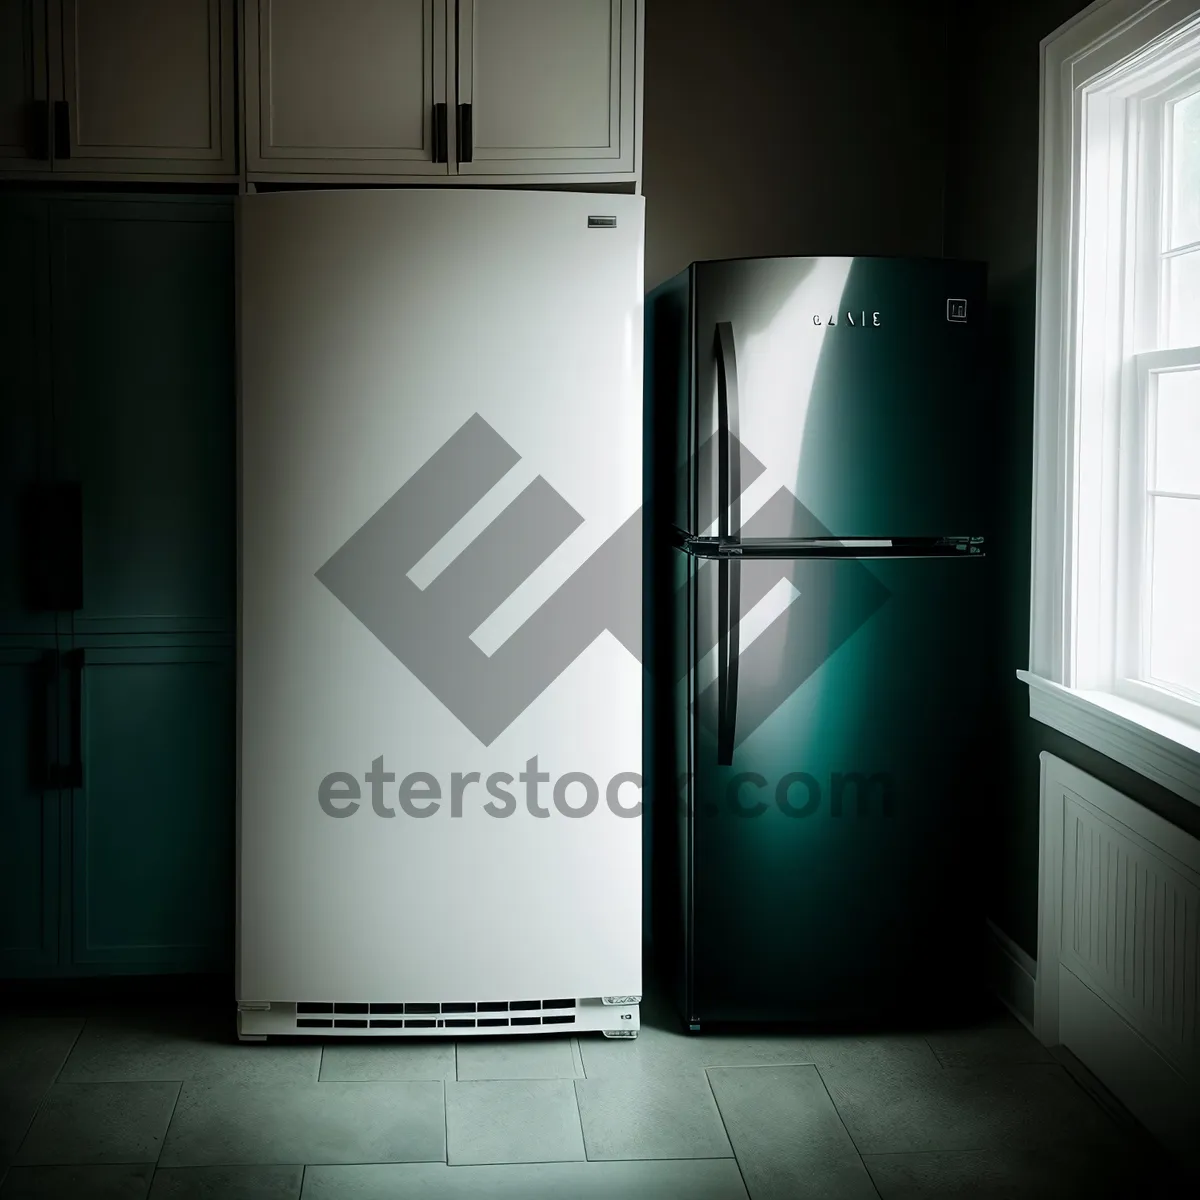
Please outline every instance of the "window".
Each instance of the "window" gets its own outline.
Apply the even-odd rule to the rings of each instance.
[[[1200,803],[1200,13],[1194,0],[1102,0],[1043,42],[1042,127],[1039,230],[1033,577],[1029,682],[1032,714],[1086,741]]]
[[[1127,351],[1134,367],[1121,401],[1129,408],[1119,466],[1126,482],[1120,502],[1127,515],[1117,554],[1119,595],[1115,689],[1131,698],[1200,723],[1200,54],[1192,47],[1167,82],[1138,97],[1133,110],[1142,127],[1141,149],[1129,155],[1134,184],[1130,191],[1136,205],[1130,261],[1133,290]]]

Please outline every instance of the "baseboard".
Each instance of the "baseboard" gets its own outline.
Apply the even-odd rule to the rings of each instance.
[[[988,919],[985,964],[987,981],[998,998],[1030,1032],[1034,1033],[1036,963],[1026,952],[996,925]]]
[[[133,975],[90,976],[5,980],[0,981],[0,1011],[57,1012],[123,1004],[196,1005],[224,1005],[233,1013],[235,992],[233,974],[229,972],[198,974],[155,974],[147,972]]]
[[[1179,1196],[1195,1190],[1195,1184],[1200,1181],[1194,1161],[1189,1165],[1186,1154],[1182,1159],[1153,1134],[1075,1054],[1063,1045],[1050,1047],[1050,1053],[1079,1086],[1099,1105],[1121,1130],[1123,1135],[1147,1160],[1163,1162],[1165,1170],[1174,1170],[1180,1174]],[[1164,1161],[1164,1148],[1167,1156]]]
[[[1093,1093],[1115,1118],[1127,1113],[1129,1121],[1149,1131],[1191,1178],[1200,1180],[1200,1151],[1196,1145],[1195,1130],[1200,1127],[1200,1097],[1134,1027],[1066,968],[1060,968],[1060,1015],[1063,1043],[1052,1051],[1084,1087]]]

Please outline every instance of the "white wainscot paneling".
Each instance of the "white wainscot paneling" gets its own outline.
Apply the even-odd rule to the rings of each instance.
[[[1145,1126],[1195,1169],[1200,1169],[1195,1133],[1200,1126],[1200,1043],[1196,1035],[1200,1002],[1200,842],[1113,789],[1051,755],[1043,753],[1041,793],[1040,927],[1036,1000],[1036,1029],[1043,1043],[1069,1048]]]

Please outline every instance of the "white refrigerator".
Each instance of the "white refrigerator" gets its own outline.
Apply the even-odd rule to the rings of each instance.
[[[243,196],[239,202],[239,757],[236,987],[239,1036],[463,1036],[587,1032],[636,1036],[641,988],[641,596],[643,199],[624,195],[426,189],[286,192]]]

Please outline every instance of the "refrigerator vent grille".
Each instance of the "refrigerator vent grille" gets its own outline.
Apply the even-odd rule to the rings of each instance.
[[[361,1003],[301,1002],[296,1005],[296,1027],[300,1029],[350,1028],[355,1029],[442,1029],[574,1025],[577,1001],[572,997],[538,1000],[433,1003],[413,1002]]]

